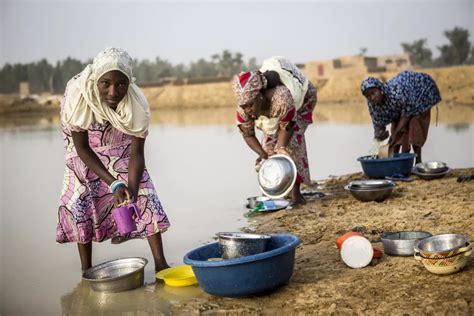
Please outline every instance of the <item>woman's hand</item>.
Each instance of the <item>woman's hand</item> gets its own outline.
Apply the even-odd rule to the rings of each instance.
[[[286,155],[286,156],[290,157],[290,154],[287,148],[288,147],[280,147],[276,148],[275,152],[278,154]]]
[[[375,129],[374,134],[374,136],[377,140],[382,141],[388,138],[389,136],[389,132],[387,130],[383,129]]]
[[[264,160],[268,159],[268,155],[269,156],[266,152],[262,151],[256,160],[256,161],[255,165],[257,166],[258,165]]]
[[[114,201],[115,205],[120,205],[124,203],[125,202],[131,202],[132,200],[132,195],[128,187],[124,186],[121,186],[117,188],[114,193]]]

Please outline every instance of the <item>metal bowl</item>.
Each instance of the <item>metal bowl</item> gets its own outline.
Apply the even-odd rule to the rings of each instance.
[[[262,190],[263,194],[271,198],[281,198],[287,195],[292,189],[296,181],[297,173],[296,165],[291,158],[285,155],[274,155],[263,162],[258,172],[258,180],[261,191]]]
[[[376,201],[381,202],[388,198],[391,194],[396,184],[391,184],[393,185],[381,188],[365,189],[353,188],[349,185],[345,186],[345,189],[349,191],[355,198],[363,202]]]
[[[414,248],[417,242],[422,239],[432,236],[432,234],[428,232],[420,231],[403,231],[399,232],[392,232],[384,234],[381,238],[382,242],[384,246],[384,253],[395,256],[410,256],[414,254]]]
[[[364,189],[383,188],[393,186],[393,182],[389,180],[356,180],[349,183],[350,188],[359,189]]]
[[[434,255],[438,255],[450,252],[455,252],[459,249],[465,247],[469,242],[469,238],[462,234],[440,234],[442,235],[437,235],[421,240],[416,244],[415,249],[416,252],[420,252],[424,257],[428,257],[433,254]],[[455,253],[450,254],[454,255]]]
[[[257,203],[260,202],[266,201],[270,200],[270,198],[265,196],[254,196],[256,197],[251,197],[247,198],[248,203],[247,203],[246,207],[254,209],[253,208],[257,207]]]
[[[442,162],[434,161],[430,161],[432,162],[424,162],[416,164],[415,167],[419,172],[424,173],[435,174],[444,172],[448,170],[449,169],[446,163]]]
[[[411,173],[417,176],[421,179],[425,180],[429,180],[442,178],[448,174],[448,173],[452,170],[449,168],[445,171],[437,173],[428,173],[420,172],[418,168],[414,167]]]
[[[111,292],[116,292],[134,289],[143,285],[144,279],[144,266],[148,263],[147,259],[139,257],[132,257],[128,258],[124,258],[105,262],[87,269],[83,274],[83,279],[90,282],[92,289],[96,291]]]
[[[219,244],[222,252],[222,256],[224,259],[237,258],[256,254],[260,253],[265,252],[267,245],[271,238],[271,235],[257,234],[253,234],[234,232],[222,232],[216,234],[219,240]]]

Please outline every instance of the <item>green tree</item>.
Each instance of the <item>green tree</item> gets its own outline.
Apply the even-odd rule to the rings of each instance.
[[[218,74],[218,70],[215,63],[211,61],[206,61],[205,59],[201,58],[195,62],[191,62],[188,74],[189,79],[190,78],[202,78],[217,77]]]
[[[432,51],[426,47],[427,39],[419,39],[409,43],[401,43],[404,52],[409,55],[410,61],[413,65],[426,66],[430,65],[432,61]]]
[[[453,29],[444,31],[444,35],[448,38],[449,44],[438,47],[441,54],[439,58],[441,64],[448,65],[458,65],[462,64],[466,62],[470,52],[471,46],[469,39],[469,31],[460,27],[456,27]]]

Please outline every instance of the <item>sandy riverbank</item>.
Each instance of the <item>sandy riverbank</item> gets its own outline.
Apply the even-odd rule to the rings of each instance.
[[[474,255],[469,260],[468,266],[457,274],[442,276],[432,275],[417,261],[410,257],[393,257],[385,255],[370,266],[360,269],[351,269],[342,262],[334,243],[336,236],[357,226],[364,226],[372,239],[376,239],[381,231],[423,230],[436,234],[449,232],[462,233],[474,238],[474,182],[459,183],[455,180],[459,175],[474,174],[474,168],[456,170],[445,178],[431,181],[417,180],[410,183],[398,183],[392,198],[381,203],[372,202],[364,203],[357,201],[343,189],[343,185],[352,180],[362,178],[362,173],[327,180],[318,184],[317,190],[327,194],[326,198],[310,201],[305,207],[262,215],[252,221],[248,230],[263,233],[289,232],[299,235],[303,243],[297,248],[294,274],[289,284],[266,296],[237,299],[221,298],[207,295],[191,300],[173,304],[173,309],[177,314],[258,315],[320,314],[325,315],[335,314],[448,315],[472,315],[474,311]],[[373,243],[377,248],[383,249],[382,243]]]

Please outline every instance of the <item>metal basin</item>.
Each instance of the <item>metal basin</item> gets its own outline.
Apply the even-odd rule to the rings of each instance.
[[[417,176],[421,179],[426,180],[430,180],[442,178],[448,174],[451,170],[450,168],[442,172],[436,173],[429,173],[421,172],[419,168],[415,167],[414,167],[411,173]]]
[[[246,256],[253,255],[264,252],[269,241],[270,241],[271,237],[270,235],[256,234],[251,234],[235,232],[222,232],[216,234],[218,238],[220,247],[222,252],[222,256],[224,259],[237,258]]]
[[[87,269],[83,274],[83,279],[90,282],[92,289],[96,291],[115,292],[130,290],[142,286],[144,281],[144,268],[148,261],[145,258],[135,257],[125,258],[105,262]]]
[[[393,182],[389,180],[356,180],[349,183],[350,188],[359,189],[364,189],[383,188],[393,186]]]
[[[410,256],[414,254],[414,248],[417,242],[422,239],[432,236],[432,234],[428,232],[420,231],[403,231],[401,232],[393,232],[384,234],[381,239],[384,246],[384,252],[389,255],[398,256]]]
[[[263,194],[271,198],[281,198],[287,195],[292,189],[296,181],[297,173],[296,166],[292,159],[285,155],[274,155],[263,162],[258,172],[258,180],[260,188]]]
[[[416,164],[415,167],[419,172],[426,173],[435,174],[444,172],[448,170],[448,168],[447,164],[443,162],[432,161],[430,162],[425,162]]]
[[[363,202],[376,201],[381,202],[388,198],[392,193],[393,189],[395,186],[394,182],[392,185],[387,187],[379,188],[368,189],[354,188],[349,185],[345,186],[345,189],[349,191],[355,198]]]
[[[468,237],[462,234],[443,234],[439,235],[436,235],[422,240],[417,243],[415,247],[415,252],[420,252],[422,256],[426,257],[430,257],[431,255],[442,256],[448,253],[452,255],[456,254],[458,249],[465,247],[469,242]]]

